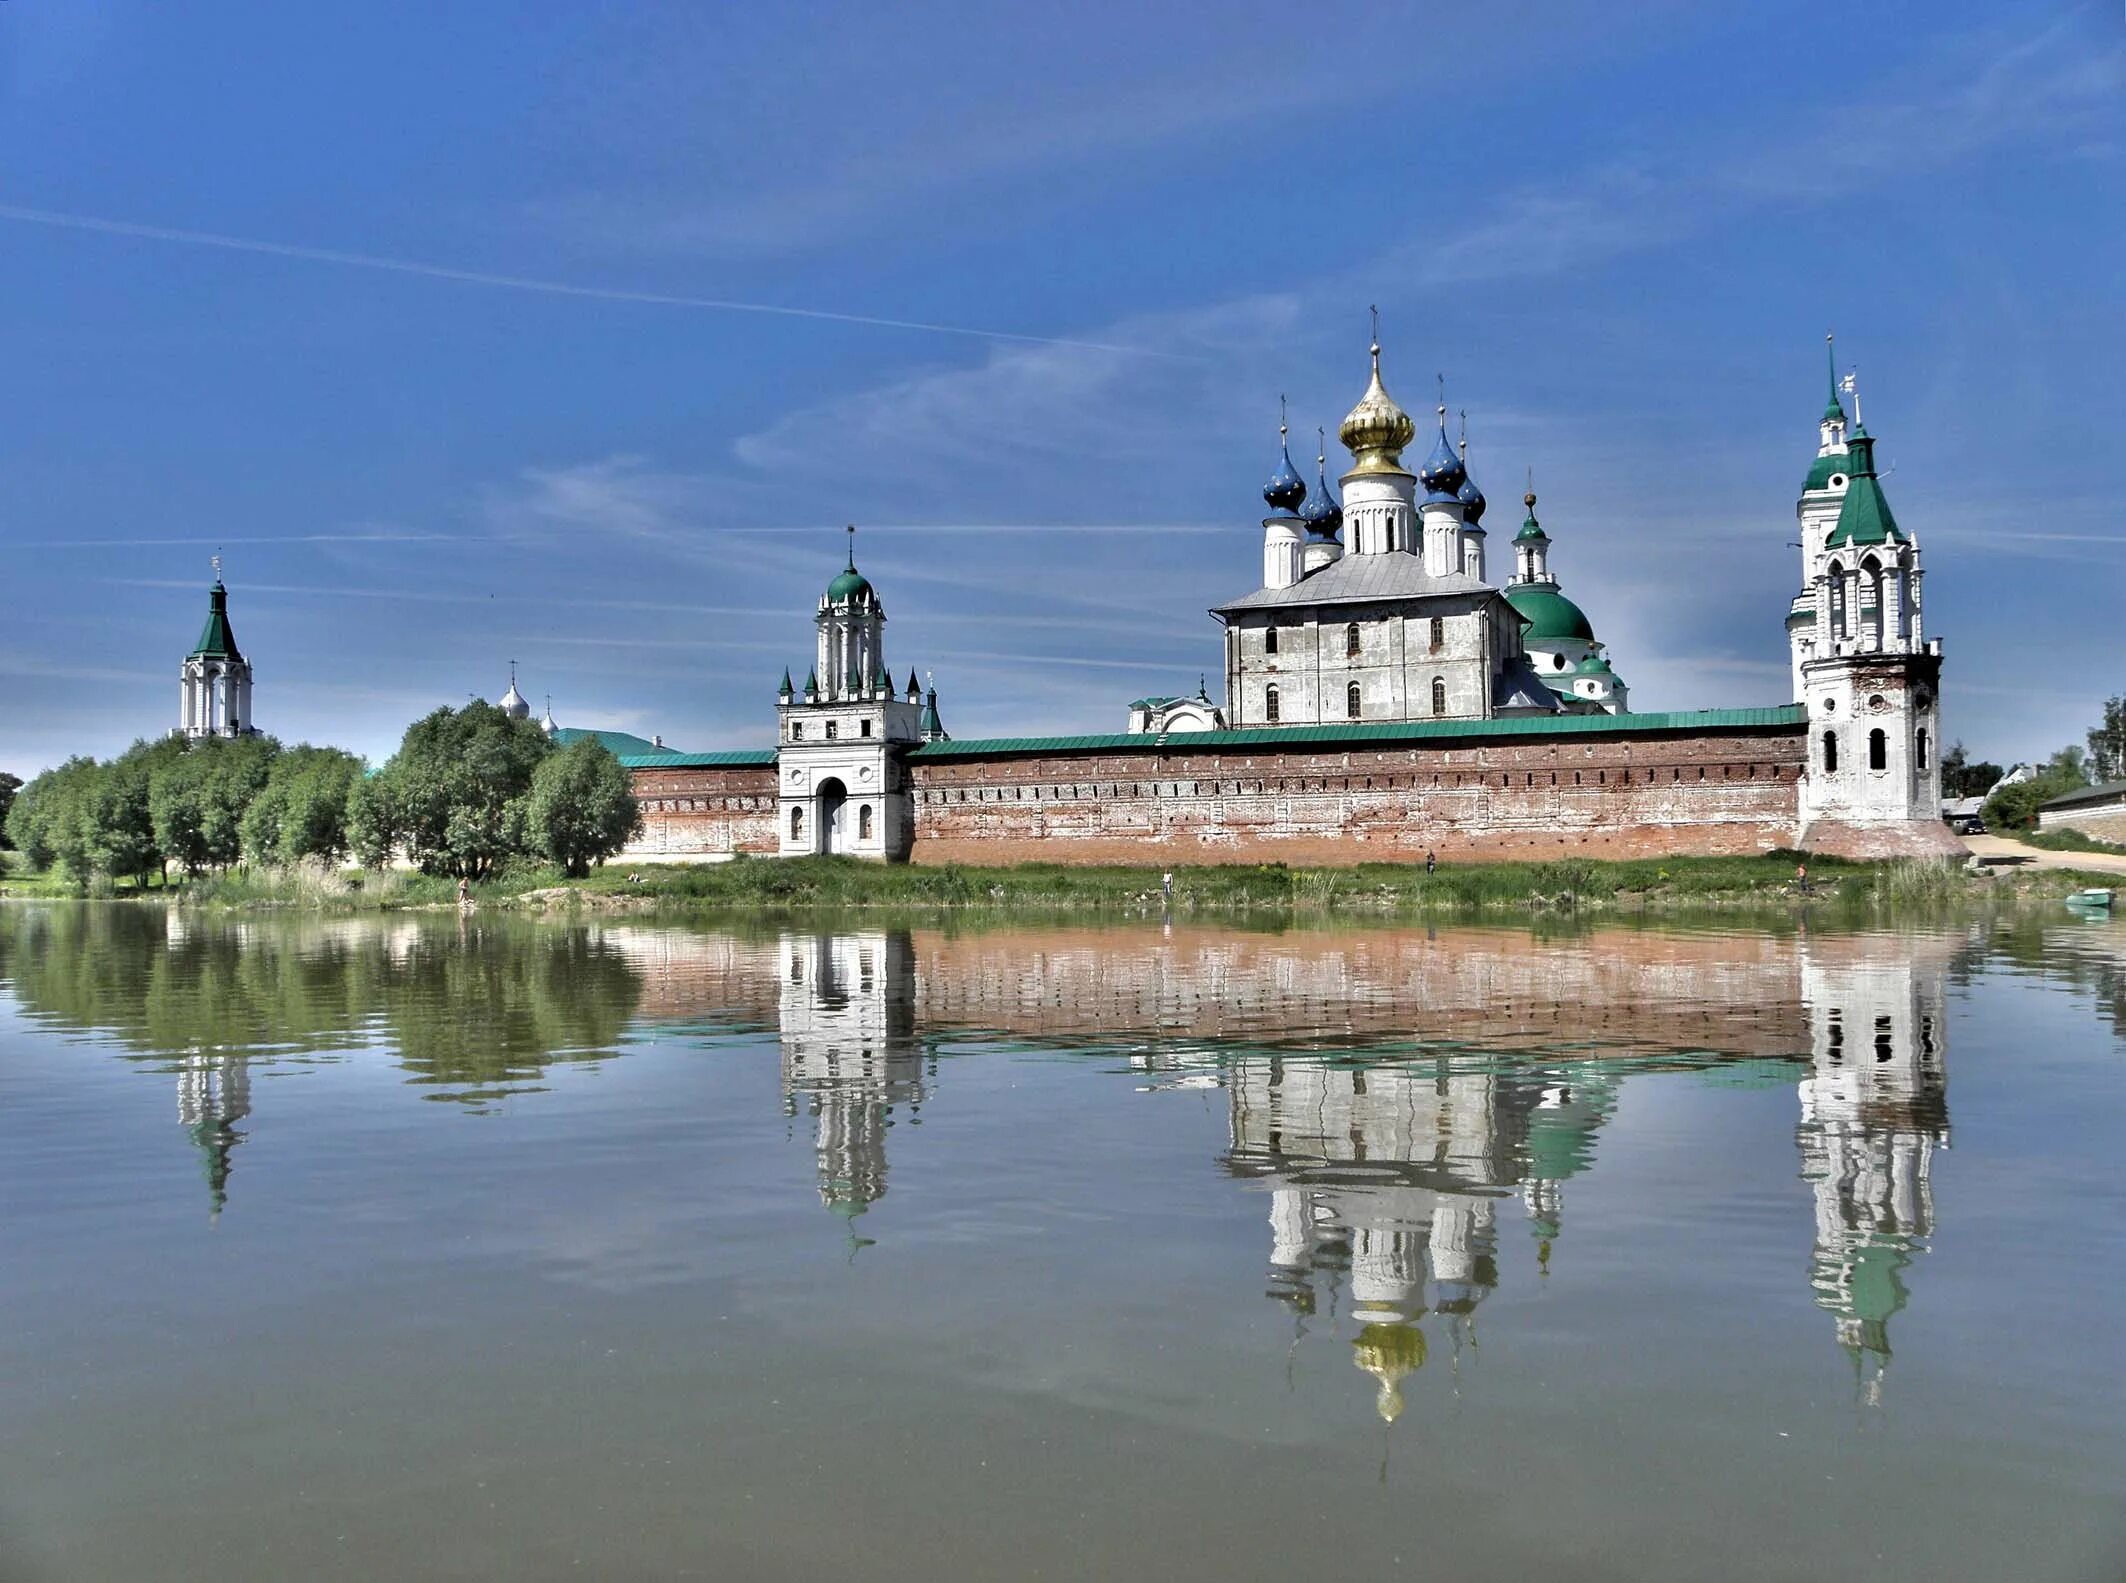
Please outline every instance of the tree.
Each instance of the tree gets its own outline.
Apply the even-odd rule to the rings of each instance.
[[[410,726],[399,750],[372,781],[359,782],[357,805],[349,810],[365,862],[397,846],[425,872],[483,881],[521,850],[521,818],[511,807],[530,790],[534,770],[554,749],[539,728],[483,701],[475,701],[457,710],[441,708]]]
[[[350,819],[353,789],[363,774],[362,761],[340,750],[301,745],[274,758],[266,783],[247,809],[242,822],[241,845],[248,861],[291,866],[309,859],[336,866],[350,851]]]
[[[2031,779],[2003,788],[1988,799],[1981,814],[1989,828],[2014,830],[2035,827],[2038,810],[2043,803],[2089,784],[2083,748],[2072,745],[2059,749]]]
[[[2091,773],[2097,781],[2126,780],[2126,696],[2114,696],[2105,703],[2100,724],[2086,734]]]
[[[78,756],[31,779],[15,799],[7,820],[9,839],[35,870],[60,869],[77,882],[88,876],[84,837],[83,809],[90,786],[103,769],[93,759]]]
[[[271,737],[210,738],[179,743],[179,751],[158,757],[151,768],[150,807],[155,837],[162,854],[195,876],[208,868],[227,869],[242,857],[241,829],[247,812],[266,786],[280,748]]]
[[[1971,761],[1959,740],[1943,758],[1941,764],[1943,796],[1947,798],[1958,798],[1984,795],[1995,786],[2005,772],[2000,765],[1987,761]]]
[[[381,772],[377,776],[357,778],[349,788],[345,816],[349,850],[359,864],[368,869],[382,869],[390,863],[400,843],[399,830],[394,811],[394,801]]]
[[[7,822],[15,797],[24,784],[21,778],[7,772],[0,772],[0,851],[9,848],[10,840],[7,831]]]
[[[587,876],[591,866],[619,852],[641,829],[641,812],[632,794],[628,772],[598,738],[586,736],[544,760],[533,774],[531,789],[519,806],[518,835],[524,847],[544,856],[571,877]]]
[[[144,887],[150,874],[161,867],[164,855],[156,840],[151,805],[151,784],[160,764],[185,752],[185,745],[181,739],[166,739],[160,742],[139,741],[109,764],[96,767],[81,807],[81,836],[87,870],[111,878],[132,876]]]

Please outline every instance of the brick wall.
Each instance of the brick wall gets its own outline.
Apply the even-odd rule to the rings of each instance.
[[[2039,812],[2039,829],[2050,834],[2071,828],[2097,840],[2126,844],[2126,799],[2117,799],[2110,802]]]
[[[1795,727],[1407,747],[1192,751],[1184,738],[1140,751],[910,761],[918,862],[1284,862],[1325,865],[1442,856],[1627,856],[1672,853],[1749,853],[1795,844],[1802,729]]]
[[[698,860],[742,852],[773,855],[777,849],[777,778],[773,765],[729,767],[679,767],[631,770],[632,791],[643,809],[643,832],[623,853],[627,858]]]

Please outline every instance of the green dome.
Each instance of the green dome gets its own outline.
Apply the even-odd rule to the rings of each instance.
[[[1589,654],[1580,660],[1574,670],[1574,674],[1584,676],[1614,675],[1606,660],[1595,654]]]
[[[848,601],[873,593],[869,581],[851,564],[828,585],[825,598],[830,602]]]
[[[1506,599],[1527,625],[1523,641],[1539,643],[1547,639],[1577,639],[1591,642],[1595,638],[1590,623],[1579,607],[1552,587],[1529,584],[1510,586],[1504,591]]]

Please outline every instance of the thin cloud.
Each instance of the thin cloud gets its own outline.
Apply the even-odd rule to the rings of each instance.
[[[199,547],[237,545],[458,542],[470,541],[478,535],[446,533],[355,532],[282,535],[88,538],[18,541],[12,546],[17,549],[89,549],[147,547]]]
[[[683,309],[763,315],[1021,344],[1044,345],[1136,357],[1172,357],[1172,353],[1114,344],[812,308],[567,283],[517,275],[464,269],[432,263],[11,205],[0,205],[0,220],[57,229],[103,234],[363,269],[541,295]]]

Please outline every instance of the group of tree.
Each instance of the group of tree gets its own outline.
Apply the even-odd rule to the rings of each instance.
[[[144,740],[108,762],[78,756],[19,787],[2,787],[5,838],[37,869],[57,869],[76,881],[128,878],[142,885],[176,867],[191,876],[246,865],[341,864],[350,854],[374,868],[402,858],[431,873],[483,881],[516,860],[544,860],[577,877],[620,850],[641,826],[626,771],[596,737],[557,747],[534,725],[478,700],[459,709],[439,709],[408,728],[399,751],[373,776],[355,756],[333,748],[282,746],[270,737]]]
[[[312,860],[331,864],[347,854],[346,809],[350,790],[363,771],[360,760],[336,749],[301,746],[287,750],[271,737],[172,739],[139,742],[109,762],[79,756],[32,779],[15,794],[5,820],[7,839],[35,869],[57,869],[80,882],[95,876],[133,879],[142,884],[176,866],[192,876],[249,862],[281,866]]]
[[[2086,746],[2068,745],[2057,750],[2044,762],[2030,766],[2030,774],[2009,785],[2000,784],[2008,772],[1992,762],[1970,760],[1959,741],[1941,759],[1942,792],[1945,798],[1986,797],[1981,817],[1994,829],[2028,829],[2036,826],[2039,807],[2053,799],[2094,784],[2126,779],[2126,696],[2114,696],[2104,703],[2099,723],[2085,734]]]
[[[1981,814],[1989,828],[2000,830],[2025,830],[2035,828],[2042,805],[2058,797],[2090,785],[2089,761],[2082,746],[2071,745],[2060,748],[2042,765],[2035,765],[2032,776],[1996,790],[1988,799]]]
[[[441,708],[410,726],[394,758],[356,786],[348,814],[354,853],[374,867],[396,852],[426,872],[485,881],[515,859],[544,859],[577,878],[619,851],[642,827],[626,770],[598,739],[584,735],[565,747],[556,746],[539,727],[479,700],[458,709]]]

